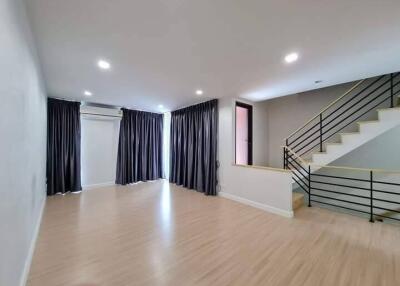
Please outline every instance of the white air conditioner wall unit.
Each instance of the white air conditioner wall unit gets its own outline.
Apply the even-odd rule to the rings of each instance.
[[[81,116],[88,117],[88,118],[105,119],[121,119],[123,114],[122,110],[118,108],[110,108],[100,107],[94,106],[82,105],[80,109]]]

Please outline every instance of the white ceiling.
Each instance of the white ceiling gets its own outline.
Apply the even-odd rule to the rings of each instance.
[[[27,0],[29,14],[32,20],[49,96],[86,100],[82,93],[86,88],[95,94],[89,101],[159,112],[158,104],[163,104],[168,111],[213,97],[236,96],[256,100],[261,100],[345,82],[394,71],[400,71],[400,1],[395,0],[209,0]],[[284,64],[283,57],[293,50],[300,54],[300,60],[293,65]],[[112,65],[110,72],[99,71],[95,64],[98,58],[108,59]],[[197,88],[205,89],[205,95],[201,97],[194,95]],[[321,84],[315,85],[315,80],[324,80]]]

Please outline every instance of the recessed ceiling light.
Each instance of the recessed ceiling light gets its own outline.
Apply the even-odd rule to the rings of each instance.
[[[93,94],[93,93],[87,90],[85,90],[84,93],[85,96],[92,96]]]
[[[288,63],[292,63],[298,60],[299,56],[297,53],[291,53],[285,56],[285,62]]]
[[[159,107],[157,108],[163,109],[165,107],[161,104],[157,106]]]
[[[110,69],[111,67],[110,63],[104,60],[99,60],[97,64],[99,68],[106,70]]]
[[[203,95],[204,92],[201,90],[196,90],[196,95]]]

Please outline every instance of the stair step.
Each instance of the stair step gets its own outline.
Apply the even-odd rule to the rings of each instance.
[[[349,135],[360,134],[360,132],[358,131],[356,132],[345,132],[339,133],[337,134],[344,135]]]
[[[304,194],[299,193],[295,192],[293,192],[292,195],[292,206],[293,210],[297,210],[298,209],[304,205]]]
[[[327,153],[334,152],[334,150],[336,150],[342,146],[343,146],[343,143],[341,142],[334,142],[330,143],[327,143],[326,145],[326,149]]]
[[[341,140],[342,144],[347,144],[345,143],[349,140],[347,139],[351,139],[355,137],[356,137],[362,133],[359,132],[351,132],[347,133],[339,133],[340,135]]]
[[[378,110],[378,118],[383,121],[390,121],[399,120],[400,118],[400,107],[392,107],[394,108],[390,108],[382,109]]]
[[[325,144],[326,148],[327,151],[329,147],[330,146],[339,146],[343,145],[343,142],[334,142],[330,143],[327,143]]]
[[[397,107],[389,108],[383,108],[377,109],[378,112],[385,111],[393,111],[391,110],[396,111],[400,111],[400,106],[395,106]],[[400,101],[400,98],[399,99]]]
[[[375,216],[375,220],[380,221],[382,221],[389,218],[397,216],[399,214],[400,208],[396,208],[395,210],[391,211],[386,211],[382,213],[380,213],[380,216],[378,215]]]
[[[347,140],[346,139],[354,137],[361,134],[359,130],[358,132],[349,132],[339,133],[340,135],[341,140],[342,144],[346,144]]]
[[[373,124],[381,122],[378,120],[369,120],[367,121],[363,121],[357,122],[358,125],[367,124]]]

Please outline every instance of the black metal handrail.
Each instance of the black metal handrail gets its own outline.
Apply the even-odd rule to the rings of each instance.
[[[377,179],[376,174],[395,173],[397,178],[400,178],[400,171],[396,171],[328,166],[319,166],[307,163],[298,155],[288,147],[284,146],[284,168],[292,171],[293,181],[306,193],[309,207],[314,203],[347,210],[368,215],[370,222],[374,222],[378,218],[384,218],[396,221],[400,221],[400,219],[386,215],[382,211],[394,213],[400,215],[400,182],[386,181],[383,179]],[[332,171],[339,171],[347,175],[333,175]],[[356,171],[361,173],[362,177],[352,174]],[[329,169],[329,174],[326,174],[325,169]],[[397,209],[392,208],[395,205],[399,205]],[[381,196],[386,195],[386,197]]]
[[[364,80],[359,82],[342,96],[330,104],[308,122],[285,139],[286,146],[301,156],[304,156],[314,151],[319,147],[318,152],[323,152],[323,144],[333,136],[361,118],[367,117],[379,107],[395,107],[395,98],[400,92],[400,73],[393,73]]]

